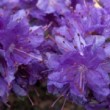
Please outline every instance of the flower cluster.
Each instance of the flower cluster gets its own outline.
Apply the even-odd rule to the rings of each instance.
[[[47,86],[48,92],[57,95],[63,96],[67,99],[83,106],[88,110],[110,109],[110,10],[110,0],[44,0],[1,0],[0,3],[0,83],[0,100],[5,103],[7,103],[10,92],[14,91],[16,95],[23,96],[27,96],[29,92],[29,87],[33,86],[39,81],[47,81]]]

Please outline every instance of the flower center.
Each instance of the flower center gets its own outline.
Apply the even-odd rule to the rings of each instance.
[[[87,67],[84,65],[82,64],[78,66],[78,71],[81,73],[83,73],[87,71]]]

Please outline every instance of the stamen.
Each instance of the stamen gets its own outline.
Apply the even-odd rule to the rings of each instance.
[[[65,97],[61,110],[63,110],[67,99]]]
[[[53,103],[51,106],[51,107],[55,107],[54,106],[57,102],[58,101],[64,96],[62,95],[60,95]]]
[[[86,71],[87,71],[87,69],[85,65],[80,65],[78,68],[78,70],[80,74],[80,78],[79,81],[80,79],[79,84],[79,88],[81,91],[81,93],[84,89],[83,76],[84,76]]]
[[[84,0],[84,4],[86,8],[87,6],[87,4],[85,0]]]
[[[81,71],[80,76],[80,89],[82,89],[83,77],[83,73]]]
[[[48,38],[54,42],[56,44],[57,44],[55,40],[52,36],[48,34],[47,37]]]
[[[11,105],[7,103],[4,104],[10,109],[11,107]]]
[[[34,87],[34,90],[37,96],[39,97],[40,95],[36,89]]]
[[[47,31],[49,27],[54,23],[50,22],[48,25],[44,26],[44,31]]]
[[[28,94],[27,96],[33,107],[35,105],[33,101],[32,100]]]
[[[40,73],[42,73],[49,72],[53,70],[54,69],[47,69],[49,70],[45,70]]]
[[[40,61],[42,61],[42,59],[31,54],[29,54],[22,50],[15,48],[14,47],[15,50],[24,54],[32,58],[36,59]]]
[[[56,100],[55,100],[51,106],[51,107],[55,107],[54,106],[57,102],[58,101],[65,95],[63,94],[66,94],[68,90],[68,88],[64,91],[63,92]],[[67,95],[68,95],[68,94],[67,93]]]

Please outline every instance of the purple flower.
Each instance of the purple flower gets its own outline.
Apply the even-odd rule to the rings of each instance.
[[[70,10],[66,7],[70,5],[71,1],[69,0],[64,0],[66,1],[60,0],[45,0],[45,2],[42,0],[38,0],[37,4],[35,5],[40,9],[44,11],[44,12],[48,14],[56,12],[60,13],[64,13],[69,11]]]
[[[44,80],[46,79],[48,74],[48,70],[46,66],[41,62],[38,62],[34,60],[35,61],[31,61],[28,65],[20,65],[18,68],[17,72],[15,74],[15,78],[12,84],[13,91],[18,95],[22,96],[26,96],[28,94],[30,86],[34,85],[36,84],[38,80]]]
[[[26,14],[24,10],[21,10],[19,11],[10,18],[11,19],[7,25],[6,29],[2,30],[0,34],[1,35],[0,38],[0,42],[2,45],[4,50],[6,50],[6,55],[11,57],[12,61],[13,59],[15,63],[23,64],[21,63],[23,63],[27,64],[30,60],[34,58],[37,59],[37,56],[33,55],[36,53],[36,54],[39,53],[33,50],[37,48],[36,47],[40,45],[43,41],[43,30],[36,27],[34,30],[30,28],[31,29],[29,30],[29,26],[28,21],[26,18]],[[30,30],[33,32],[30,33]],[[38,32],[38,36],[37,34]],[[25,25],[22,25],[23,24]]]
[[[15,95],[23,96],[27,96],[28,93],[27,92],[24,88],[20,87],[17,83],[16,85],[16,82],[13,82],[13,86],[12,84],[13,88],[12,87],[13,91],[17,94]]]
[[[92,48],[88,47],[87,46],[84,50],[84,54],[82,55],[77,52],[68,52],[63,55],[55,57],[54,57],[51,55],[48,56],[48,61],[49,68],[53,69],[53,71],[48,77],[48,91],[54,94],[63,93],[62,91],[69,91],[65,94],[69,94],[70,97],[69,98],[77,102],[78,103],[85,103],[87,100],[86,95],[87,97],[87,91],[88,89],[92,90],[95,98],[99,101],[105,100],[106,98],[110,93],[109,85],[110,83],[108,73],[101,68],[100,66],[103,62],[103,59],[101,59],[96,51],[92,50]],[[64,96],[66,95],[64,94],[63,94]],[[64,88],[66,87],[67,89]]]
[[[1,69],[0,68],[1,75],[7,83],[8,85],[9,87],[11,83],[14,78],[14,73],[16,70],[16,69],[13,65],[12,61],[6,58],[7,57],[5,51],[0,49],[0,62],[1,60],[0,64],[1,66],[0,65]],[[7,63],[7,61],[8,61],[8,62]]]
[[[109,12],[110,7],[109,7],[108,3],[109,5],[110,1],[108,0],[99,0],[98,2],[100,6],[107,10]]]
[[[6,82],[5,82],[3,78],[0,77],[0,84],[1,82],[0,89],[0,97],[5,97],[3,96],[8,95],[8,86]]]
[[[27,66],[27,70],[29,73],[29,77],[30,75],[29,80],[29,85],[33,85],[39,80],[45,80],[46,79],[48,75],[48,71],[49,71],[45,64],[43,62],[31,61]]]
[[[41,43],[42,43],[44,39],[44,35],[42,27],[43,26],[39,27],[35,26],[31,27],[29,27],[29,25],[26,13],[24,10],[19,10],[18,12],[12,15],[8,18],[4,16],[1,16],[1,23],[0,36],[0,40],[1,48],[4,52],[4,56],[6,63],[6,73],[5,80],[8,82],[9,86],[14,78],[14,74],[16,71],[18,66],[22,64],[27,64],[32,60],[34,59],[40,61],[42,60],[42,57],[40,53],[37,49],[38,45],[39,47]],[[25,25],[22,25],[23,24]]]
[[[106,54],[106,56],[110,58],[110,43],[106,43],[104,46],[104,50]]]
[[[7,99],[9,95],[10,92],[10,88],[5,80],[1,77],[0,78],[0,101],[4,102],[2,103],[7,103]]]
[[[110,109],[110,73],[110,15],[109,11],[110,7],[109,5],[110,1],[108,0],[58,0],[1,0],[0,5],[0,69],[0,100],[5,103],[7,102],[7,97],[10,93],[10,89],[14,91],[16,95],[21,96],[28,96],[30,89],[34,88],[37,82],[43,83],[47,81],[48,92],[59,95],[63,96],[68,99],[84,106],[88,110],[93,110],[106,109],[104,108]],[[96,1],[100,6],[101,7],[96,7]]]

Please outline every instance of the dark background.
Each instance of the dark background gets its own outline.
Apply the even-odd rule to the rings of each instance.
[[[64,98],[62,98],[58,101],[57,102],[54,106],[55,107],[51,107],[51,106],[53,103],[58,97],[50,94],[47,91],[47,89],[45,84],[41,84],[43,85],[37,85],[35,90],[35,87],[34,87],[30,89],[29,96],[23,97],[18,96],[13,93],[13,91],[11,92],[9,97],[8,100],[9,100],[7,105],[6,105],[2,103],[0,103],[0,110],[61,110],[62,106],[64,102]],[[82,107],[75,104],[67,100],[66,102],[63,110],[84,110],[84,108],[82,108]],[[34,104],[33,106],[29,98],[30,97]]]

